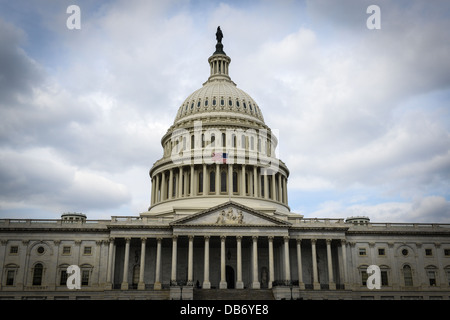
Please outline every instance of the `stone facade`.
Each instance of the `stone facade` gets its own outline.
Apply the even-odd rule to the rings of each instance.
[[[210,209],[175,220],[144,216],[136,217],[115,217],[104,221],[27,220],[0,219],[0,237],[1,277],[0,298],[26,299],[35,298],[58,299],[179,299],[182,289],[184,299],[193,298],[193,289],[271,289],[276,299],[363,299],[450,299],[450,224],[402,224],[374,223],[356,224],[340,219],[308,219],[292,215],[284,217],[259,212],[231,201]],[[81,290],[69,290],[66,284],[66,270],[69,265],[80,265],[82,280]],[[366,268],[374,264],[380,267],[382,275],[382,289],[368,290],[366,283]]]
[[[189,95],[179,108],[174,122],[162,139],[163,157],[155,162],[149,173],[152,182],[150,208],[134,217],[112,217],[108,220],[89,220],[84,214],[66,213],[59,220],[0,219],[0,299],[194,299],[216,289],[247,293],[247,299],[257,292],[269,291],[274,299],[450,299],[450,224],[413,224],[373,223],[366,217],[353,217],[346,219],[311,219],[289,211],[287,186],[289,171],[285,163],[276,157],[275,151],[278,141],[275,133],[266,125],[260,108],[250,96],[236,86],[229,76],[230,59],[224,52],[222,43],[219,49],[209,58],[210,76],[200,89]],[[67,288],[68,267],[72,265],[80,266],[81,289]],[[367,268],[372,265],[380,266],[381,289],[369,289]]]

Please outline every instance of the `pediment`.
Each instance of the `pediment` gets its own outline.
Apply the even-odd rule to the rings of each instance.
[[[262,226],[260,227],[269,226],[286,227],[290,225],[290,223],[264,213],[252,209],[231,201],[220,205],[186,217],[176,220],[170,224],[174,226],[205,226],[226,227],[230,226],[235,227]]]

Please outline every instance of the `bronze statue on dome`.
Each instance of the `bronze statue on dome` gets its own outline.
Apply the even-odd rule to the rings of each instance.
[[[218,43],[222,43],[221,42],[223,38],[223,34],[220,28],[220,26],[218,26],[216,34],[216,41],[217,39]]]

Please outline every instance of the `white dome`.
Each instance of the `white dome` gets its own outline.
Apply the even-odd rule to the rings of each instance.
[[[226,80],[210,80],[205,83],[202,88],[198,89],[187,97],[179,109],[174,123],[184,120],[188,118],[206,116],[210,117],[231,112],[240,114],[245,117],[249,117],[253,120],[258,120],[264,123],[264,119],[260,109],[254,100],[245,92],[237,87],[232,81]]]

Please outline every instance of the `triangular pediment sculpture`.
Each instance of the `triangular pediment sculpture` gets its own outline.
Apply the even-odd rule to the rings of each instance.
[[[289,226],[290,223],[264,213],[252,209],[231,201],[220,205],[192,215],[190,216],[179,219],[171,223],[171,225],[178,226],[192,226],[196,225],[221,226]]]

